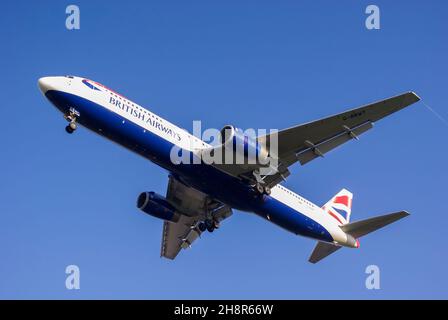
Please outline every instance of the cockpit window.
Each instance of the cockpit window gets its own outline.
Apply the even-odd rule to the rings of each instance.
[[[86,79],[83,79],[82,82],[83,83],[88,87],[93,90],[101,91],[101,90],[92,84]]]
[[[74,79],[74,76],[70,75],[66,75],[65,77],[67,78]]]

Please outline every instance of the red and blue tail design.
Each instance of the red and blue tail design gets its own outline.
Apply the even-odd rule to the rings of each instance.
[[[350,220],[351,211],[352,205],[353,194],[349,191],[343,188],[339,193],[334,196],[330,201],[325,204],[322,208],[325,212],[330,215],[341,225],[347,224]]]

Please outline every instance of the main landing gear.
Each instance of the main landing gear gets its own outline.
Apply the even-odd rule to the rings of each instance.
[[[213,220],[209,219],[207,219],[204,221],[199,223],[198,226],[198,227],[201,232],[205,232],[207,230],[208,232],[212,232],[216,229],[218,228],[218,224]]]
[[[77,117],[79,114],[74,110],[70,109],[69,113],[63,116],[69,123],[65,128],[66,132],[70,134],[72,134],[77,128],[77,122],[76,124]]]
[[[269,195],[271,194],[271,189],[270,187],[259,182],[257,182],[255,186],[256,191],[260,194],[264,194]]]
[[[204,215],[202,219],[198,223],[196,227],[200,232],[204,232],[207,231],[211,233],[216,229],[220,228],[220,221],[222,221],[222,217],[214,215],[217,213],[219,214],[219,210],[223,207],[216,207],[216,203],[211,199],[207,197],[205,200],[204,205]],[[221,206],[221,204],[217,205]]]
[[[259,194],[262,195],[264,194],[269,195],[271,194],[271,190],[270,187],[265,184],[265,182],[261,176],[259,170],[255,170],[253,171],[253,175],[255,178],[256,182],[254,186],[255,191]]]

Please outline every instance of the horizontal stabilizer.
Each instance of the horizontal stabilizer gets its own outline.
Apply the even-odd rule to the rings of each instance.
[[[377,230],[383,227],[403,218],[409,215],[409,213],[405,211],[401,211],[399,212],[393,213],[381,216],[371,218],[364,220],[354,222],[341,226],[341,229],[355,238],[358,238]]]
[[[319,241],[315,247],[308,261],[314,264],[341,248],[341,246],[335,245],[329,243],[321,242]]]

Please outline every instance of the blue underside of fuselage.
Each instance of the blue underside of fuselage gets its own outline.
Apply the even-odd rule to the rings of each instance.
[[[203,164],[173,164],[169,157],[173,144],[132,122],[96,103],[75,95],[58,91],[47,91],[46,96],[62,113],[67,113],[71,107],[75,108],[80,114],[77,120],[80,124],[95,132],[112,140],[161,166],[183,182],[203,192],[236,209],[249,212],[253,212],[291,232],[316,239],[329,242],[333,241],[329,232],[318,223],[274,198],[270,196],[259,196],[245,183],[209,165]]]

